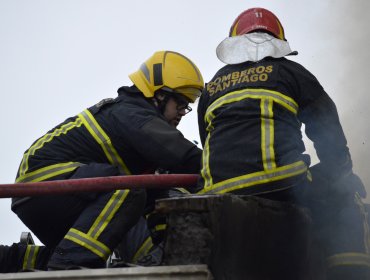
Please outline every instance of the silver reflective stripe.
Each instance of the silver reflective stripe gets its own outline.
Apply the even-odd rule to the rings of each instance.
[[[201,193],[216,193],[223,193],[234,190],[238,189],[245,188],[256,185],[270,182],[294,176],[295,175],[301,174],[307,171],[307,167],[303,161],[300,161],[293,164],[277,168],[272,170],[266,171],[262,171],[245,175],[230,179],[217,183],[213,185],[208,189],[204,189]]]
[[[107,259],[111,252],[109,248],[102,243],[86,235],[86,234],[75,229],[71,229],[64,238],[74,242],[80,245],[89,250],[100,257],[104,259]]]
[[[153,246],[153,244],[151,236],[150,236],[148,237],[147,237],[143,244],[142,244],[138,250],[135,254],[132,260],[133,263],[135,263],[141,258],[148,254],[148,253]]]
[[[49,133],[46,134],[42,137],[36,141],[36,143],[31,146],[28,151],[24,154],[20,168],[19,172],[20,176],[24,176],[26,173],[28,169],[28,160],[30,156],[35,154],[38,149],[42,148],[45,144],[49,142],[55,137],[57,137],[63,134],[65,134],[70,130],[77,127],[80,127],[82,124],[81,120],[77,118],[72,122],[67,123]]]
[[[48,166],[39,169],[32,172],[26,174],[26,175],[18,177],[16,181],[17,183],[22,182],[38,182],[46,180],[51,178],[65,173],[70,172],[84,164],[76,162],[72,162],[68,163],[61,163]]]
[[[35,267],[36,259],[38,254],[39,248],[39,246],[31,245],[27,245],[27,247],[24,258],[23,265],[22,269],[34,269]]]
[[[210,132],[209,132],[206,139],[203,151],[202,158],[202,165],[201,176],[203,177],[204,181],[204,188],[208,188],[209,187],[212,185],[212,178],[210,172],[211,174],[209,163],[209,157],[210,155],[209,150],[209,146]]]
[[[295,114],[297,113],[298,109],[298,105],[293,99],[278,92],[269,90],[261,89],[248,89],[244,90],[231,92],[219,98],[210,105],[207,110],[205,116],[205,122],[211,122],[214,116],[211,113],[218,108],[224,105],[242,100],[248,98],[260,99],[264,97],[267,98],[272,98],[276,102],[283,106],[290,111]]]
[[[114,192],[114,193],[96,220],[90,229],[87,234],[88,235],[95,239],[96,239],[100,236],[101,232],[105,229],[109,222],[111,221],[115,214],[123,203],[127,196],[129,192],[129,190],[118,190]]]
[[[261,101],[261,132],[262,138],[261,145],[262,155],[262,159],[264,167],[264,170],[270,170],[276,167],[275,161],[274,148],[274,137],[273,133],[274,129],[274,124],[272,106],[272,100],[264,98]]]
[[[204,180],[204,189],[200,192],[222,193],[240,188],[264,183],[264,181],[278,180],[281,177],[295,176],[297,172],[304,172],[308,169],[304,164],[287,170],[287,166],[277,167],[275,162],[274,139],[274,127],[273,104],[277,103],[296,115],[298,110],[298,104],[290,97],[276,91],[261,89],[245,89],[243,90],[231,92],[215,100],[207,109],[204,119],[207,124],[207,129],[208,133],[203,154],[203,166],[201,173]],[[211,136],[211,131],[213,127],[212,121],[217,117],[216,109],[228,104],[241,101],[248,98],[260,100],[261,130],[261,143],[262,159],[264,170],[259,172],[253,173],[230,179],[224,181],[213,185],[211,172],[209,164],[209,143]]]
[[[126,174],[127,175],[131,174],[127,167],[112,144],[111,140],[108,136],[100,126],[93,116],[88,110],[84,110],[83,112],[79,114],[85,126],[94,138],[102,148],[109,162],[113,165],[119,168],[122,174]]]

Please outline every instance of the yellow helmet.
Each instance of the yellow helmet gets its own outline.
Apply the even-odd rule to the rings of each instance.
[[[202,75],[196,65],[188,58],[176,52],[168,51],[159,51],[154,53],[151,57],[142,64],[139,70],[129,75],[129,77],[136,87],[148,98],[154,97],[154,93],[159,89],[169,89],[186,97],[190,102],[194,102],[200,95],[204,87],[204,83]]]

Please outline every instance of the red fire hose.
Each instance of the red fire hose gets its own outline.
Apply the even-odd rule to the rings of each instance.
[[[49,181],[24,183],[6,184],[0,184],[0,198],[4,198],[30,196],[53,195],[82,192],[89,192],[110,191],[120,189],[133,189],[137,188],[162,189],[177,187],[181,187],[186,188],[195,186],[199,175],[191,174],[159,174],[157,175],[141,175],[119,176],[89,178]]]

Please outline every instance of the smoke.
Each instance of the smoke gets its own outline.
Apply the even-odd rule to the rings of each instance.
[[[370,75],[370,53],[367,46],[370,42],[370,31],[368,27],[370,21],[368,13],[370,9],[370,5],[368,0],[349,1],[330,1],[333,11],[333,17],[329,23],[332,28],[331,33],[335,49],[337,64],[339,66],[333,69],[333,75],[336,77],[337,81],[334,85],[335,100],[338,108],[342,125],[346,135],[351,153],[354,166],[354,170],[362,179],[367,188],[368,196],[367,200],[370,201],[370,174],[369,170],[370,160],[370,126],[369,122],[370,116],[370,87],[369,83]]]
[[[307,61],[308,68],[313,70],[313,74],[315,75],[336,104],[343,129],[345,133],[353,160],[354,172],[360,176],[367,189],[368,197],[365,201],[370,203],[370,174],[369,170],[370,160],[370,84],[370,53],[367,48],[370,43],[370,31],[368,27],[370,20],[368,14],[370,7],[370,2],[366,0],[351,1],[347,0],[336,1],[332,0],[325,2],[324,6],[311,15],[314,19],[313,26],[309,26],[309,33],[307,37],[311,42],[311,49],[305,52],[313,54]],[[306,141],[309,153],[314,155],[311,141]],[[318,160],[313,156],[314,163]],[[308,49],[307,45],[302,49]]]

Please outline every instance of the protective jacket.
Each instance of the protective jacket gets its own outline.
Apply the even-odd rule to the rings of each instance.
[[[34,142],[24,154],[17,176],[17,182],[34,182],[61,179],[72,179],[107,176],[115,176],[121,174],[139,174],[151,172],[161,167],[174,173],[198,173],[200,168],[201,151],[163,118],[158,108],[135,87],[121,87],[117,98],[104,100],[62,123]],[[144,189],[136,189],[94,193],[80,193],[58,196],[13,198],[12,209],[36,236],[49,248],[55,248],[47,265],[50,269],[57,269],[77,266],[104,267],[107,259],[130,228],[138,221],[144,210],[147,195]]]
[[[218,71],[207,85],[199,101],[198,111],[200,136],[204,148],[202,160],[203,164],[200,183],[203,188],[202,193],[222,193],[231,192],[243,194],[253,194],[281,190],[297,184],[306,179],[310,160],[309,156],[304,154],[305,149],[301,133],[302,122],[307,135],[314,143],[320,161],[327,170],[328,176],[336,176],[337,172],[351,172],[352,165],[345,137],[341,127],[335,105],[314,76],[302,66],[285,58],[273,58],[269,57],[257,62],[249,62],[233,65],[227,65]]]
[[[136,87],[121,87],[117,98],[104,100],[74,117],[68,119],[34,142],[30,148],[25,152],[18,171],[16,182],[34,182],[64,178],[78,167],[94,162],[110,164],[119,168],[121,174],[141,174],[160,167],[175,173],[198,173],[200,168],[201,151],[192,143],[183,137],[180,131],[170,126],[162,116],[156,107],[138,91]]]

